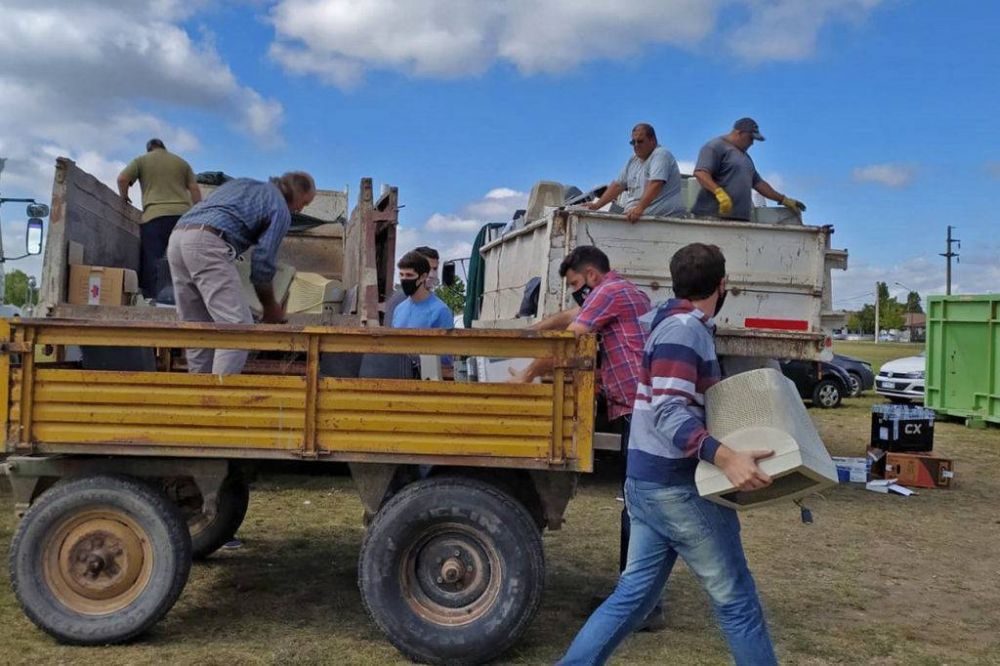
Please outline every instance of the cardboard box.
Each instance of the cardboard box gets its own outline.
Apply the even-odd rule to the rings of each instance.
[[[80,305],[103,305],[118,306],[131,304],[133,296],[139,292],[137,275],[135,271],[129,269],[78,264],[71,265],[67,298],[68,303]]]
[[[868,480],[868,459],[865,457],[853,457],[831,456],[837,468],[838,478],[840,483],[866,483]]]
[[[886,452],[880,448],[870,447],[867,451],[867,466],[870,479],[882,479],[886,478],[885,472],[886,462]]]
[[[886,454],[886,478],[895,478],[900,485],[927,488],[950,488],[954,477],[954,466],[952,460],[935,456],[897,453],[891,452]]]

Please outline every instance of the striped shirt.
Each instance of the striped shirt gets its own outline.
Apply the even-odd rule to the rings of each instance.
[[[631,426],[627,473],[630,478],[668,485],[693,482],[694,469],[699,459],[713,462],[720,442],[708,434],[705,424],[705,391],[721,379],[721,370],[715,351],[714,334],[715,326],[710,318],[685,299],[672,299],[663,304],[643,322],[651,320],[651,332],[645,344]]]
[[[233,247],[238,255],[244,253],[252,246],[251,281],[254,285],[270,284],[276,271],[276,257],[278,249],[291,224],[291,213],[282,193],[273,183],[242,178],[228,181],[182,216],[176,226],[181,227],[203,224],[222,231],[226,242]]]
[[[574,321],[601,335],[600,358],[601,362],[600,371],[601,388],[607,400],[608,418],[612,420],[632,413],[645,334],[638,320],[651,309],[650,298],[633,284],[610,270],[587,297]]]

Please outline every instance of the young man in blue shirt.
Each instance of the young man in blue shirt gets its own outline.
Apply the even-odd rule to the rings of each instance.
[[[449,307],[432,292],[430,282],[431,267],[428,259],[417,251],[412,251],[405,254],[397,264],[401,287],[407,298],[396,306],[392,316],[392,328],[425,328],[452,329],[454,325],[454,316]]]

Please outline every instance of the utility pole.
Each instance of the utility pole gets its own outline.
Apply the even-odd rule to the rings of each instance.
[[[875,297],[875,344],[879,343],[880,328],[879,323],[880,299],[879,287],[879,283],[876,281]]]
[[[952,237],[953,226],[949,225],[947,229],[946,252],[939,255],[946,258],[946,294],[951,296],[952,278],[952,266],[951,261],[952,257],[956,257],[956,263],[958,263],[959,254],[952,251],[953,244],[960,249],[960,240]]]

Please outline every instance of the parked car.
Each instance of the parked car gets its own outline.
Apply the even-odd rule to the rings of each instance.
[[[875,374],[870,363],[862,360],[847,356],[835,354],[832,361],[833,363],[847,372],[850,380],[850,397],[859,397],[864,391],[874,388]]]
[[[825,408],[834,408],[840,405],[843,397],[850,395],[851,387],[850,378],[847,372],[833,363],[798,360],[787,360],[780,363],[783,374],[794,382],[801,397],[810,400],[814,406]]]
[[[881,367],[875,382],[875,392],[896,403],[903,403],[914,402],[923,403],[924,395],[925,357],[923,353],[917,356],[905,357],[888,362]]]

